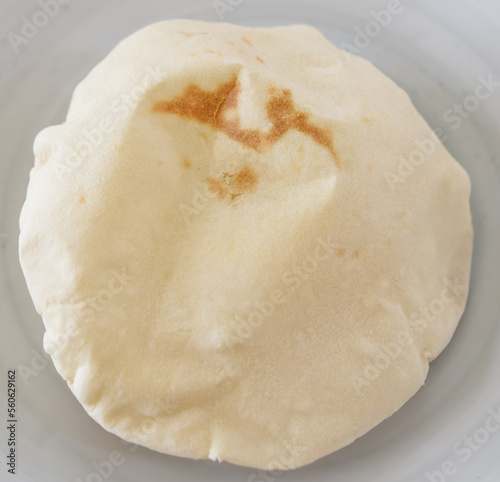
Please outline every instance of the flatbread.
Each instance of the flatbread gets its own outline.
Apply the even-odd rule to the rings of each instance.
[[[43,130],[35,140],[35,161],[21,218],[20,258],[32,299],[45,324],[44,346],[58,370],[89,415],[107,430],[127,440],[173,455],[216,460],[266,469],[287,469],[301,466],[346,446],[400,408],[424,383],[430,362],[446,347],[463,312],[468,290],[472,243],[469,178],[417,112],[406,93],[367,61],[335,48],[316,29],[302,25],[257,29],[226,24],[174,19],[148,26],[121,42],[75,89],[66,122]]]

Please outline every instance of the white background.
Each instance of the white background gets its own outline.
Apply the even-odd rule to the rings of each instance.
[[[283,474],[260,473],[252,469],[205,461],[195,461],[168,456],[124,443],[98,426],[84,411],[49,361],[42,358],[43,325],[32,305],[17,258],[18,219],[32,164],[32,145],[35,134],[45,126],[63,121],[73,87],[120,39],[148,23],[176,17],[221,21],[211,0],[196,1],[72,0],[55,14],[28,39],[19,43],[25,19],[45,23],[38,1],[1,0],[0,11],[0,308],[1,324],[0,420],[6,419],[7,369],[18,368],[18,476],[6,474],[7,431],[4,423],[0,424],[0,480],[48,482],[71,481],[214,481],[249,482],[328,481],[355,482],[452,481],[457,482],[500,481],[500,431],[493,432],[488,424],[488,410],[500,412],[500,175],[500,87],[478,103],[472,97],[481,76],[500,80],[500,2],[493,0],[401,0],[402,10],[385,26],[375,25],[372,13],[388,8],[389,0],[280,1],[221,0],[218,13],[224,12],[224,21],[253,26],[308,23],[320,29],[333,43],[360,46],[360,55],[368,59],[403,87],[431,126],[445,131],[447,148],[468,171],[473,184],[472,203],[475,237],[471,290],[466,311],[451,344],[431,366],[427,383],[401,410],[353,444],[306,467]],[[445,114],[454,104],[473,106],[459,127]],[[452,449],[467,435],[482,441],[469,457]],[[358,28],[371,34],[362,45]],[[111,457],[122,463],[116,465],[102,464]],[[33,371],[20,378],[23,366]],[[454,475],[439,475],[445,466]],[[101,464],[102,476],[95,465]]]

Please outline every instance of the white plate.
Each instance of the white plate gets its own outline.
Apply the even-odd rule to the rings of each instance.
[[[500,5],[494,0],[402,1],[391,17],[371,14],[397,5],[397,0],[275,1],[233,0],[133,1],[57,1],[68,5],[54,7],[54,0],[29,1],[2,0],[0,11],[0,151],[1,207],[0,235],[1,364],[0,389],[2,419],[6,418],[7,368],[17,368],[17,479],[6,473],[7,430],[3,422],[0,431],[1,452],[0,480],[37,481],[214,481],[221,482],[324,481],[361,482],[446,481],[500,481],[500,423],[493,424],[490,413],[500,413],[500,221],[500,85],[479,92],[482,99],[473,96],[481,78],[500,80]],[[124,443],[98,426],[84,411],[52,365],[41,356],[43,328],[40,317],[35,313],[19,265],[17,253],[18,218],[32,164],[32,141],[39,129],[63,121],[73,87],[118,41],[144,25],[167,18],[182,17],[219,21],[214,3],[227,21],[256,27],[305,22],[319,28],[334,44],[351,44],[408,92],[430,125],[446,132],[446,146],[470,174],[473,186],[472,209],[476,235],[470,295],[466,312],[450,345],[431,366],[427,383],[401,410],[353,444],[306,467],[288,473],[263,473],[227,464],[176,458]],[[456,103],[468,106],[460,125],[445,113]],[[36,29],[23,28],[24,18],[39,25]],[[41,4],[52,4],[51,15],[44,15]],[[357,28],[370,34],[363,40]],[[468,449],[466,436],[473,438]]]

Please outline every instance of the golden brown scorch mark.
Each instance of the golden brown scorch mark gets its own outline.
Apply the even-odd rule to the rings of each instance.
[[[242,40],[250,46],[253,46],[252,42],[247,38],[246,37],[242,37]]]
[[[223,200],[228,197],[229,193],[228,187],[223,180],[215,178],[209,178],[207,181],[208,186],[211,191],[221,200]]]
[[[255,188],[257,181],[257,175],[254,170],[249,167],[245,167],[239,171],[232,180],[230,184],[232,188],[238,192],[251,192]]]
[[[293,129],[308,135],[315,141],[326,148],[331,154],[338,168],[339,167],[330,132],[312,123],[309,118],[309,114],[297,111],[294,104],[291,91],[287,89],[270,88],[270,97],[266,106],[267,115],[272,124],[271,128],[266,132],[254,129],[242,129],[239,117],[227,118],[226,114],[229,110],[237,108],[241,87],[236,75],[230,81],[220,84],[214,91],[207,91],[194,84],[187,86],[181,95],[169,101],[158,101],[152,108],[152,112],[174,114],[206,124],[224,133],[229,137],[255,150],[261,150],[277,142],[288,130]]]
[[[259,56],[256,56],[256,58],[259,62],[264,64],[265,63],[263,59]]]
[[[222,173],[222,178],[208,178],[207,183],[210,190],[215,193],[220,200],[223,200],[229,197],[233,200],[237,197],[253,191],[258,181],[258,176],[254,169],[253,169],[247,165],[234,174],[230,174],[226,172]]]

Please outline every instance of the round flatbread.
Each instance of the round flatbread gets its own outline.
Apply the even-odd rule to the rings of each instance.
[[[43,130],[35,140],[35,162],[21,219],[20,258],[32,298],[46,326],[44,345],[56,368],[89,414],[103,427],[125,439],[173,455],[218,460],[267,469],[287,469],[307,464],[352,442],[401,407],[424,384],[429,364],[448,343],[463,312],[468,290],[472,240],[468,176],[441,143],[401,89],[368,62],[334,47],[316,30],[305,25],[261,29],[177,19],[151,25],[121,42],[76,88],[65,123]]]

